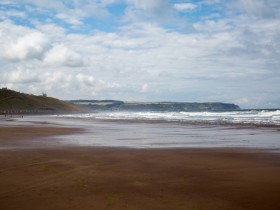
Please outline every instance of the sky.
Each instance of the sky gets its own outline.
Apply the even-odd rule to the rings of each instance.
[[[5,87],[19,91],[38,95],[42,93],[65,100],[76,99],[110,99],[130,101],[167,101],[190,102],[222,102],[239,104],[241,108],[280,108],[280,0],[274,0],[0,0],[0,87]]]

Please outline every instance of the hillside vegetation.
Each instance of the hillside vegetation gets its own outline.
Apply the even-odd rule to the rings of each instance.
[[[16,112],[23,112],[21,113],[28,112],[40,112],[44,113],[49,112],[77,112],[82,111],[81,107],[75,105],[55,98],[44,96],[37,96],[29,94],[21,93],[11,90],[5,88],[1,88],[3,89],[0,89],[0,110],[3,114],[3,112],[9,113]]]

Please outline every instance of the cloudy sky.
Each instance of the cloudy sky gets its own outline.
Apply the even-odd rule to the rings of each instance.
[[[0,0],[0,87],[7,87],[18,91],[36,94],[47,93],[47,95],[64,99],[114,99],[136,101],[226,102],[239,104],[243,108],[280,108],[280,0],[60,0]]]

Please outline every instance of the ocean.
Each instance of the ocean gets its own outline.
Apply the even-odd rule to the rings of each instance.
[[[280,110],[241,110],[239,111],[217,112],[121,112],[117,111],[109,112],[96,112],[81,114],[59,115],[52,116],[52,121],[56,123],[60,123],[64,125],[74,125],[86,129],[86,132],[82,134],[76,134],[66,138],[62,136],[57,138],[62,143],[80,146],[122,147],[137,148],[219,148],[223,147],[240,148],[252,148],[276,150],[280,150]]]
[[[118,111],[106,112],[96,112],[84,114],[66,115],[61,115],[64,117],[82,118],[89,119],[116,120],[137,120],[158,121],[175,122],[179,122],[193,124],[214,124],[242,125],[246,126],[250,125],[261,126],[280,126],[280,110],[241,110],[239,111],[213,112],[127,112],[123,111],[119,112]]]

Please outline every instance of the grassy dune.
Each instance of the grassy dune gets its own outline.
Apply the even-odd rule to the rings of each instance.
[[[55,98],[44,96],[38,96],[22,93],[7,89],[3,88],[4,89],[0,89],[0,110],[4,111],[5,110],[9,110],[18,111],[23,110],[28,111],[26,110],[56,111],[54,112],[61,111],[82,111],[82,109],[78,106],[60,100]]]

